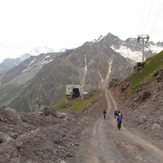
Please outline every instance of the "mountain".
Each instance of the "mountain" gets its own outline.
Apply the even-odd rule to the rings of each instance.
[[[46,54],[46,53],[50,53],[54,52],[54,50],[50,48],[46,47],[38,47],[34,48],[29,52],[20,56],[21,57],[13,58],[8,58],[4,59],[2,63],[0,63],[0,71],[6,71],[16,66],[21,63],[25,60],[29,58],[31,56],[37,56],[43,53]]]
[[[124,162],[131,160],[131,162],[155,162],[162,163],[163,136],[163,99],[163,68],[162,64],[163,58],[163,51],[149,58],[144,63],[137,63],[134,67],[133,71],[123,81],[119,82],[112,81],[109,86],[109,90],[94,90],[87,94],[87,98],[81,98],[70,100],[64,98],[55,105],[55,108],[43,106],[35,113],[19,113],[12,109],[4,106],[0,108],[0,140],[1,162],[13,163],[14,162],[33,162],[40,163],[61,162],[59,163],[69,162],[73,163],[80,162],[95,162],[90,158],[96,156],[94,160],[98,160],[102,162],[109,159],[113,162],[118,162],[122,157]],[[123,113],[124,119],[123,126],[121,131],[117,131],[116,126],[116,122],[111,113],[113,113],[113,109],[117,109]],[[108,157],[92,155],[92,150],[95,151],[95,155],[102,147],[104,149],[102,154],[107,153]],[[108,108],[106,120],[103,121],[102,110]],[[66,57],[72,57],[72,50],[63,55],[60,59]],[[120,156],[115,160],[111,159],[116,155]],[[58,112],[56,108],[63,112]],[[97,141],[101,145],[97,146]],[[93,144],[92,146],[92,140],[95,140]],[[109,150],[114,152],[108,153]],[[75,52],[79,53],[79,49]],[[91,152],[86,152],[91,150]]]
[[[116,36],[110,33],[105,36],[106,37],[101,38],[100,42],[101,42],[108,47],[110,47],[114,50],[122,55],[123,57],[128,58],[133,61],[137,62],[141,62],[142,60],[142,43],[139,44],[137,41],[137,38],[129,38],[125,40],[126,41],[120,39]],[[153,55],[158,53],[163,50],[163,42],[159,42],[155,43],[151,41],[147,43],[145,43],[145,53],[144,51],[145,58],[147,58]]]
[[[50,62],[58,55],[60,55],[60,53],[49,53],[45,54],[42,54],[38,56],[32,56],[20,64],[8,71],[0,74],[0,101],[1,105],[7,105],[16,98],[20,94],[22,90],[28,86],[28,81],[30,81],[40,70],[44,65]],[[24,110],[25,112],[25,107]]]
[[[124,57],[134,62],[141,62],[142,60],[142,44],[137,42],[137,38],[129,38],[126,40],[125,41],[110,33],[109,33],[105,36],[100,36],[98,39],[91,42],[86,42],[85,45],[88,44],[90,44],[94,42],[100,42],[104,44],[105,46],[110,47],[114,50],[119,53]],[[26,59],[30,57],[31,56],[36,56],[42,53],[47,53],[54,52],[54,50],[50,48],[46,47],[38,47],[34,48],[25,54],[17,58],[8,58],[2,61],[4,62],[0,63],[0,71],[4,71],[8,70],[21,63]],[[159,42],[155,43],[151,41],[147,43],[145,43],[145,58],[147,58],[163,50],[163,42]],[[67,49],[62,49],[58,52],[65,52],[66,50]]]
[[[31,57],[15,67],[5,73],[0,74],[0,80],[1,84],[0,91],[0,105],[8,105],[20,111],[34,111],[42,105],[48,105],[52,106],[65,95],[65,89],[67,84],[78,84],[83,85],[85,90],[89,91],[93,89],[106,89],[109,83],[113,79],[120,80],[126,77],[132,70],[132,68],[135,63],[132,59],[136,56],[137,52],[142,49],[135,44],[136,39],[128,39],[125,41],[121,40],[116,36],[115,36],[110,33],[104,37],[100,36],[98,39],[91,42],[86,42],[81,46],[75,49],[71,49],[63,51],[64,52],[43,54]],[[124,46],[125,45],[126,55],[124,58],[122,52],[119,53]],[[158,43],[157,45],[153,44],[153,47],[162,47],[162,43]],[[149,50],[148,52],[149,56],[155,54]]]
[[[85,90],[89,91],[93,89],[106,88],[110,80],[114,78],[118,79],[122,79],[130,73],[132,69],[132,64],[119,54],[112,49],[103,45],[102,43],[98,42],[91,43],[85,44],[78,48],[69,50],[56,57],[53,61],[43,66],[41,70],[28,82],[24,88],[19,91],[19,95],[11,102],[10,101],[10,106],[18,110],[21,108],[26,108],[26,110],[32,111],[38,108],[42,105],[48,105],[52,106],[54,104],[60,99],[65,96],[65,89],[67,84],[78,84],[83,85]]]
[[[5,71],[10,69],[18,65],[24,61],[25,60],[29,58],[30,56],[30,54],[25,54],[17,58],[10,58],[4,59],[2,63],[0,63],[0,69],[1,71]]]

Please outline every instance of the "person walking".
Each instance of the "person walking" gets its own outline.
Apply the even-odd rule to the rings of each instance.
[[[103,113],[104,119],[106,119],[106,110],[104,108]]]
[[[118,111],[116,109],[114,112],[114,118],[115,120],[118,115]]]
[[[121,129],[121,125],[124,118],[120,112],[117,117],[117,127],[119,131]]]

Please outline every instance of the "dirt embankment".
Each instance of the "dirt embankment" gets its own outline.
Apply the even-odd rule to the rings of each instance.
[[[155,161],[159,163],[163,159],[160,153],[162,152],[162,140],[159,136],[155,137],[156,141],[152,142],[152,140],[145,138],[151,137],[155,134],[159,135],[161,127],[162,127],[160,123],[155,124],[155,122],[159,122],[163,110],[157,109],[147,111],[150,103],[150,96],[144,100],[147,102],[135,103],[134,107],[131,107],[132,99],[125,103],[121,97],[119,91],[112,91],[113,96],[109,93],[102,94],[99,98],[98,102],[92,107],[87,109],[81,114],[70,112],[65,114],[56,112],[54,109],[44,107],[39,112],[30,114],[26,113],[18,113],[13,109],[6,107],[0,108],[0,163],[76,163],[99,163],[118,162],[120,160],[123,162],[150,162]],[[115,108],[122,111],[125,118],[124,125],[121,132],[116,130],[116,123],[112,114]],[[108,108],[106,121],[103,119],[102,110]],[[144,106],[146,103],[146,107],[142,111],[141,109],[137,110],[137,107]],[[161,91],[162,89],[157,88],[157,96]],[[137,132],[137,129],[142,132]],[[133,99],[139,97],[135,96]],[[159,105],[161,105],[160,101]]]
[[[130,81],[126,80],[121,84],[115,87],[110,87],[110,90],[118,104],[118,109],[123,112],[125,117],[126,127],[135,129],[155,140],[159,143],[163,144],[163,69],[159,69],[161,70],[157,72],[155,80],[149,82],[147,81],[140,85],[136,92],[129,96],[130,86]]]
[[[87,115],[89,124],[85,125],[82,136],[82,141],[80,142],[80,146],[76,150],[76,156],[66,160],[66,163],[111,163],[109,162],[116,163],[116,162],[123,163],[121,162],[132,163],[145,162],[152,163],[154,162],[161,163],[163,158],[162,154],[163,150],[163,145],[158,146],[155,141],[153,141],[146,136],[140,133],[135,130],[125,127],[126,125],[126,121],[124,121],[122,128],[120,131],[117,128],[116,122],[113,116],[113,109],[119,107],[114,98],[108,90],[105,94],[106,98],[105,104],[107,101],[107,117],[105,120],[101,112],[96,112],[96,116],[90,116],[91,114]]]

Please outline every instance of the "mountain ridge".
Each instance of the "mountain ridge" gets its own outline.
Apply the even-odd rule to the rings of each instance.
[[[124,42],[122,41],[116,36],[110,34],[105,37],[100,37],[92,42],[87,42],[78,48],[66,50],[66,51],[58,53],[52,53],[42,54],[30,60],[22,62],[22,64],[10,70],[6,73],[0,75],[1,86],[0,89],[0,104],[2,105],[6,104],[10,105],[20,111],[23,107],[27,109],[24,110],[33,111],[38,108],[43,104],[48,105],[46,104],[52,105],[65,95],[65,88],[67,84],[79,84],[84,86],[86,90],[99,89],[105,89],[110,81],[113,79],[120,80],[124,78],[131,72],[133,67],[135,63],[129,59],[124,57],[114,49],[116,47],[118,50]],[[110,46],[112,46],[111,39],[116,41],[114,48]],[[152,55],[155,55],[151,51],[147,51]],[[133,43],[134,44],[135,40],[131,39]],[[134,50],[135,45],[132,46]]]
[[[135,62],[141,62],[142,56],[141,58],[142,53],[142,49],[141,44],[138,44],[137,42],[137,38],[129,38],[125,40],[120,39],[119,37],[110,33],[106,34],[108,35],[103,36],[101,35],[98,39],[94,39],[94,41],[88,42],[83,43],[86,44],[91,44],[94,42],[102,42],[107,46],[114,48],[112,49],[119,53],[124,57],[129,59]],[[31,56],[36,56],[42,53],[48,53],[52,52],[54,53],[56,52],[52,49],[47,47],[37,47],[33,49],[30,52],[25,54],[19,57],[15,58],[9,58],[5,59],[1,64],[0,62],[0,69],[1,71],[8,70],[19,64],[23,61]],[[147,58],[153,55],[154,54],[159,53],[162,49],[163,51],[163,42],[160,41],[156,43],[152,42],[154,41],[149,41],[148,44],[145,44],[145,57]],[[65,49],[60,50],[62,51],[57,52],[55,53],[63,52],[67,50]],[[24,56],[26,55],[26,56],[23,60],[23,56]]]

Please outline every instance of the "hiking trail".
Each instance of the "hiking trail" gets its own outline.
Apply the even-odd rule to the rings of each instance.
[[[147,138],[146,140],[144,135],[143,138],[140,133],[136,133],[125,128],[125,118],[120,131],[117,130],[116,121],[113,117],[113,111],[118,108],[116,102],[109,91],[105,91],[105,95],[107,103],[107,116],[105,120],[104,119],[102,115],[99,116],[99,119],[94,122],[90,122],[89,126],[87,126],[86,133],[87,131],[87,136],[82,144],[78,147],[80,151],[77,151],[77,156],[71,159],[69,163],[125,163],[142,163],[140,162],[147,163],[161,163],[163,159],[163,151],[154,145]]]

